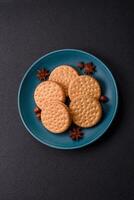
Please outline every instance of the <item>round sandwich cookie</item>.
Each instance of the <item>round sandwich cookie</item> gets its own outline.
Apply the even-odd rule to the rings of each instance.
[[[46,101],[43,108],[42,107],[41,118],[42,123],[46,129],[47,129],[51,132],[56,133],[61,133],[67,130],[69,127],[71,123],[71,119],[68,107],[63,103],[57,100],[53,101]]]
[[[51,72],[51,73],[49,77],[49,81],[50,80],[54,81],[60,84],[63,88],[65,92],[66,96],[68,96],[68,89],[70,82],[76,78],[77,76],[78,78],[78,74],[76,70],[70,66],[68,65],[62,65],[57,67]]]
[[[79,96],[75,98],[71,101],[71,102],[69,106],[70,109],[70,113],[72,117],[74,123],[79,126],[85,128],[91,127],[95,125],[100,121],[102,114],[102,109],[100,104],[98,100],[94,98],[87,96]]]
[[[69,86],[68,92],[69,94],[70,99],[72,100],[76,97],[79,96],[83,96],[87,95],[93,97],[97,99],[99,99],[101,95],[101,89],[99,84],[97,80],[94,78],[90,76],[86,75],[82,75],[77,77],[73,80],[72,80]]]
[[[34,99],[37,106],[41,109],[42,109],[44,102],[44,101],[49,100],[58,100],[64,102],[65,100],[65,94],[62,87],[60,85],[53,81],[45,81],[41,83],[36,87],[34,94]]]

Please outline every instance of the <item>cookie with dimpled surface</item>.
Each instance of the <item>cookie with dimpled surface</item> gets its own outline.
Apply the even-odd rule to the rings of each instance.
[[[70,82],[76,78],[77,76],[78,78],[78,74],[76,70],[70,66],[68,65],[62,65],[57,67],[51,72],[51,73],[49,77],[49,81],[50,80],[54,81],[60,84],[63,88],[65,92],[66,96],[68,96],[68,89]]]
[[[86,75],[82,75],[77,77],[73,80],[72,80],[69,86],[69,87],[68,91],[70,99],[72,100],[76,97],[79,96],[83,96],[87,95],[93,97],[97,99],[99,99],[101,94],[101,89],[99,84],[97,80],[94,78],[90,76]]]
[[[34,99],[37,106],[41,109],[42,109],[44,102],[45,101],[49,99],[50,100],[56,100],[54,99],[64,102],[65,100],[65,94],[62,87],[58,84],[56,82],[50,81],[45,81],[41,83],[36,87],[34,94]]]
[[[85,128],[91,127],[95,125],[100,121],[102,114],[102,109],[100,104],[98,100],[89,96],[79,96],[75,98],[71,101],[71,102],[69,106],[70,110],[70,113],[72,117],[74,123],[79,126]]]
[[[69,127],[71,123],[71,119],[68,107],[63,103],[59,101],[55,100],[56,101],[49,101],[49,100],[45,102],[43,107],[42,110],[41,115],[41,119],[42,123],[46,129],[47,129],[51,132],[56,133],[61,133],[67,130]]]

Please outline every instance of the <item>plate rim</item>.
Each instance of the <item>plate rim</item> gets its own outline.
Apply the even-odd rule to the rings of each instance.
[[[46,54],[45,54],[33,62],[30,66],[25,72],[21,80],[18,91],[17,102],[19,114],[22,122],[27,131],[38,141],[41,142],[41,143],[53,148],[65,150],[78,149],[88,145],[96,141],[97,140],[107,131],[115,117],[117,112],[118,104],[118,98],[119,100],[117,85],[114,77],[112,73],[109,69],[99,58],[95,56],[91,53],[89,53],[85,51],[77,49],[71,49],[67,48],[65,49],[61,49],[52,51]],[[25,78],[29,72],[34,66],[37,63],[44,58],[50,55],[62,51],[76,51],[80,53],[83,53],[92,57],[102,64],[103,64],[105,68],[109,73],[111,76],[115,89],[116,96],[116,100],[115,109],[112,115],[111,119],[108,124],[106,128],[97,136],[93,139],[78,146],[67,147],[65,146],[57,146],[43,141],[33,134],[31,130],[29,129],[24,120],[21,113],[20,102],[20,94],[23,83],[25,79]]]

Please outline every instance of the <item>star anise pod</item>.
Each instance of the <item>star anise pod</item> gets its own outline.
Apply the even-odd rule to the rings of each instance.
[[[34,112],[36,116],[40,121],[41,118],[41,109],[37,107],[35,107],[34,110]]]
[[[81,69],[85,68],[84,67],[84,62],[79,62],[81,63],[78,63],[77,67]]]
[[[100,99],[101,102],[104,103],[108,101],[108,97],[106,96],[101,96]]]
[[[42,81],[46,80],[49,75],[49,72],[45,69],[39,69],[41,70],[37,70],[37,78],[41,81]]]
[[[83,138],[83,134],[84,135],[82,131],[81,133],[81,128],[79,127],[73,127],[70,132],[70,138],[71,136],[72,140],[76,140],[75,141],[80,139]]]
[[[95,71],[95,67],[92,62],[90,63],[85,63],[84,66],[84,70],[85,74],[90,75],[88,74],[93,74]]]

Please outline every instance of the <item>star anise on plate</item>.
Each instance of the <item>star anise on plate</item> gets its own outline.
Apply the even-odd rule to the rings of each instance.
[[[82,133],[84,132],[82,132],[80,127],[73,127],[70,131],[70,136],[72,139],[73,140],[78,141],[76,140],[82,139],[84,134]]]
[[[92,62],[90,63],[85,63],[84,66],[84,73],[88,75],[93,74],[95,71],[95,67]]]
[[[77,67],[81,69],[85,68],[84,67],[84,62],[79,62],[81,63],[78,63]]]
[[[108,101],[108,97],[106,96],[101,96],[100,99],[101,102],[104,103]]]
[[[37,70],[37,78],[41,81],[43,81],[47,79],[49,75],[49,71],[48,71],[45,69],[39,69],[41,70]]]
[[[34,110],[34,112],[36,116],[40,121],[41,119],[41,109],[37,107],[35,107]]]
[[[95,68],[96,68],[92,62],[87,63],[81,62],[79,63],[78,63],[77,67],[81,69],[82,70],[83,69],[85,74],[89,75],[94,73],[96,71]]]

